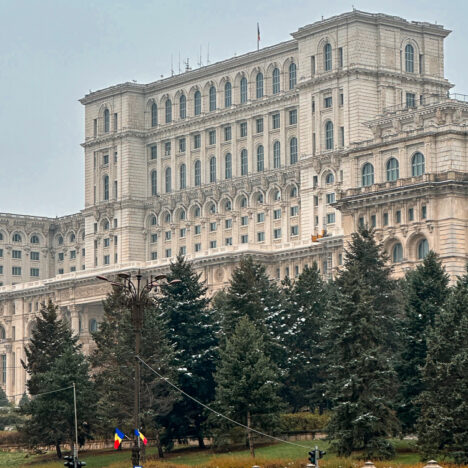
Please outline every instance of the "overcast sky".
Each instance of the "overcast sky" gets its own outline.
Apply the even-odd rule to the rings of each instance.
[[[201,45],[203,61],[206,65],[208,44],[211,63],[256,49],[256,22],[260,23],[262,48],[291,38],[289,34],[306,24],[351,10],[353,5],[356,9],[397,15],[410,20],[436,22],[453,31],[445,42],[445,76],[456,85],[455,91],[468,94],[467,1],[413,0],[352,0],[348,2],[335,0],[109,0],[0,0],[0,212],[52,216],[76,213],[84,206],[83,153],[82,147],[84,107],[77,101],[91,90],[96,90],[125,81],[151,82],[170,75],[172,53],[174,69],[177,73],[179,50],[183,60],[188,57],[192,66],[196,67]]]

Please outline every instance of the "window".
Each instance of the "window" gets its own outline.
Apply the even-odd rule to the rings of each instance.
[[[299,212],[299,206],[295,205],[297,206],[291,206],[290,209],[290,216],[293,217],[298,216]]]
[[[157,126],[158,122],[158,109],[156,103],[153,102],[152,106],[151,107],[151,126],[153,127]]]
[[[396,181],[399,177],[399,164],[397,159],[393,158],[389,159],[386,165],[387,182],[388,181]]]
[[[116,113],[114,113],[114,121],[113,119],[114,125],[114,131],[117,131],[118,129],[118,114]]]
[[[373,184],[374,182],[374,169],[372,164],[368,163],[365,163],[362,169],[362,186],[369,186]]]
[[[165,221],[166,223],[170,223],[171,221],[171,217],[170,213],[166,213],[165,216]]]
[[[260,118],[256,119],[256,133],[262,133],[263,131],[263,118]]]
[[[195,225],[195,235],[200,235],[201,233],[201,225]]]
[[[109,178],[106,174],[103,179],[103,186],[104,192],[103,194],[104,200],[109,200]]]
[[[281,228],[276,228],[278,229],[274,229],[273,234],[274,239],[280,239],[281,237]]]
[[[150,159],[153,160],[157,159],[157,147],[156,145],[152,145],[150,148]]]
[[[152,234],[151,235],[151,243],[157,243],[158,235],[159,234],[154,233]]]
[[[421,208],[421,217],[422,219],[426,219],[427,215],[427,209],[426,205],[423,205]]]
[[[408,213],[408,220],[410,221],[414,221],[414,210],[413,208],[409,208]]]
[[[332,106],[332,96],[328,96],[324,98],[324,107],[327,108],[331,108]]]
[[[294,109],[289,111],[289,125],[296,125],[297,123],[297,109]]]
[[[291,165],[296,164],[298,160],[297,145],[297,139],[296,137],[292,137],[290,141],[290,163]]]
[[[152,226],[158,225],[157,224],[157,217],[154,215],[152,216],[150,221]]]
[[[151,194],[152,196],[156,196],[157,194],[157,172],[158,171],[155,170],[151,171]]]
[[[30,239],[30,243],[33,244],[39,244],[39,237],[36,235],[32,235]]]
[[[275,169],[278,168],[280,168],[281,164],[280,147],[280,143],[279,141],[275,141],[273,147],[273,165]]]
[[[419,152],[418,152],[413,155],[412,160],[412,176],[415,177],[422,175],[425,173],[425,160],[423,154]]]
[[[109,163],[109,156],[110,155],[106,154],[104,155],[103,156],[103,165],[108,165]]]
[[[109,265],[110,263],[110,255],[104,255],[103,260],[103,264],[105,265]]]
[[[227,153],[225,156],[225,179],[231,179],[232,177],[232,157],[231,153]]]
[[[262,211],[261,213],[257,213],[257,223],[263,223],[264,221],[264,214]]]
[[[395,219],[396,223],[401,223],[401,211],[399,210],[397,210],[395,214]]]
[[[167,99],[165,103],[165,122],[168,123],[172,122],[172,101],[169,99]]]
[[[278,94],[280,91],[280,72],[278,68],[276,68],[273,70],[272,77],[272,94]]]
[[[339,48],[338,49],[338,61],[339,63],[338,65],[341,69],[343,66],[343,48],[341,47]]]
[[[200,134],[196,134],[195,136],[194,134],[194,140],[193,138],[194,144],[194,149],[199,149],[201,146],[201,136]]]
[[[171,176],[171,169],[169,166],[165,171],[165,191],[166,193],[170,193],[172,191]]]
[[[388,213],[385,212],[383,215],[383,225],[386,226],[388,225]]]
[[[170,258],[172,256],[172,252],[170,248],[169,248],[165,250],[165,256],[166,258]]]
[[[61,251],[58,255],[58,259],[59,261],[63,261],[64,259],[64,253],[62,252]]]
[[[166,241],[171,240],[172,236],[172,231],[165,231],[165,239]]]
[[[425,239],[423,239],[419,242],[417,250],[418,254],[418,259],[422,259],[421,260],[425,258],[429,252],[429,248],[428,241]]]
[[[299,229],[298,225],[294,225],[292,226],[291,227],[291,236],[298,236],[299,234]]]
[[[0,241],[3,241],[3,235],[4,234],[0,233]]]
[[[372,215],[371,216],[371,227],[374,228],[376,227],[376,215],[374,214]]]
[[[210,159],[210,183],[212,183],[216,182],[216,157],[214,156],[213,155]]]
[[[273,212],[273,219],[276,220],[281,219],[281,209],[275,209]]]
[[[359,217],[358,221],[358,225],[361,227],[364,227],[365,223],[364,217]]]
[[[324,47],[324,70],[327,71],[331,71],[332,69],[332,48],[330,43],[326,43]]]
[[[200,160],[198,160],[195,162],[194,169],[194,182],[195,186],[200,186],[201,184],[201,164]]]
[[[30,268],[30,276],[33,277],[38,277],[40,276],[39,272],[40,274],[39,268]]]
[[[257,73],[256,78],[256,98],[258,99],[263,97],[263,74],[261,73]]]
[[[201,243],[197,243],[194,245],[194,249],[196,253],[197,252],[201,251]]]
[[[327,216],[327,224],[334,224],[335,222],[335,213],[328,213]]]
[[[272,115],[272,128],[275,129],[279,129],[280,127],[280,114],[278,113],[276,113]]]
[[[332,174],[331,172],[327,174],[325,180],[326,184],[333,184],[334,182],[334,177],[333,172]]]
[[[184,138],[180,138],[179,141],[179,152],[181,153],[185,153],[186,149],[186,139]]]
[[[265,234],[262,230],[262,232],[257,232],[257,241],[260,242],[264,242],[265,240]]]
[[[216,240],[211,240],[210,243],[210,248],[216,248],[217,244]]]
[[[0,265],[0,275],[3,275],[3,267],[4,266]]]
[[[241,226],[247,226],[248,224],[248,216],[242,216],[241,219]]]
[[[409,108],[415,108],[416,106],[416,97],[414,93],[408,93],[407,91],[406,96],[406,107]]]
[[[240,125],[240,138],[247,137],[247,122],[241,122]]]
[[[240,204],[241,208],[246,208],[247,206],[247,199],[246,197],[242,197],[240,201]]]
[[[257,149],[257,172],[263,172],[264,170],[264,147],[261,145],[259,145]]]
[[[22,251],[18,250],[12,250],[12,258],[15,259],[21,259],[22,257]]]
[[[64,273],[64,269],[63,268],[59,268],[58,270],[58,274],[62,274]],[[97,266],[97,257],[95,261],[95,262]]]
[[[4,257],[3,256],[3,249],[0,249],[0,258]]]
[[[344,94],[342,93],[340,93],[339,98],[339,105],[342,106],[344,105]]]
[[[225,222],[225,229],[231,229],[232,227],[232,219],[226,219]]]
[[[181,164],[179,171],[180,181],[180,189],[185,189],[186,187],[186,166],[185,164]]]
[[[330,204],[335,202],[335,193],[329,193],[327,194],[326,195],[326,200],[327,204]]]
[[[213,232],[217,230],[217,223],[215,222],[210,222],[210,232]]]
[[[186,228],[181,228],[179,233],[179,237],[181,238],[185,238],[186,236]]]
[[[240,102],[242,103],[246,103],[248,98],[247,81],[248,80],[244,77],[243,77],[240,82]]]
[[[224,127],[224,140],[226,141],[230,141],[232,137],[232,131],[231,126],[228,126]]]
[[[290,198],[296,198],[298,196],[298,192],[297,187],[292,187],[290,191]]]
[[[325,145],[327,150],[332,150],[334,146],[333,129],[333,124],[331,121],[327,121],[325,125]]]
[[[241,152],[241,175],[247,175],[248,171],[248,161],[247,150],[245,149],[244,148]]]
[[[296,84],[296,65],[295,63],[291,63],[289,67],[289,89],[291,90],[295,88]]]
[[[210,130],[208,133],[209,146],[210,145],[215,145],[216,143],[216,130]]]
[[[169,141],[164,143],[164,152],[165,156],[167,156],[171,154],[171,142]]]
[[[312,113],[315,113],[315,99],[312,99],[311,105],[311,109]]]
[[[179,99],[179,115],[181,119],[185,119],[186,117],[186,97],[185,95],[181,95]]]
[[[241,243],[244,244],[248,243],[248,235],[246,234],[242,235],[241,236]]]
[[[186,255],[186,246],[181,246],[179,249],[179,254],[182,255]]]
[[[114,199],[117,199],[118,195],[118,182],[116,179],[114,182]]]
[[[405,71],[410,73],[414,73],[414,49],[412,45],[411,44],[407,44],[405,48]]]
[[[110,113],[108,109],[105,109],[104,112],[104,132],[107,133],[110,131]]]
[[[21,274],[21,267],[15,266],[13,266],[12,269],[12,275],[15,276],[21,276],[22,272]]]
[[[315,56],[311,56],[311,75],[315,75],[316,71],[316,65]]]
[[[341,147],[344,147],[345,143],[344,127],[342,125],[340,128],[340,143]]]
[[[273,200],[276,201],[280,201],[281,199],[281,192],[279,190],[275,190],[273,197]]]
[[[76,259],[76,250],[71,250],[70,253],[70,259]],[[108,237],[107,240],[109,240]]]
[[[194,95],[194,115],[196,115],[196,116],[201,114],[201,95],[200,91],[196,91]]]
[[[231,107],[232,103],[232,86],[230,82],[226,82],[225,87],[225,96],[224,94],[225,100],[225,106],[226,108]]]
[[[209,90],[209,108],[210,112],[216,110],[216,88],[213,86],[211,86]]]
[[[97,130],[98,128],[98,123],[97,119],[94,119],[93,124],[94,125],[93,130],[94,137],[96,137],[98,132]]]

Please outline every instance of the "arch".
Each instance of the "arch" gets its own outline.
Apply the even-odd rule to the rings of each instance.
[[[252,194],[251,196],[250,203],[251,206],[260,206],[264,204],[265,202],[265,195],[262,190],[258,189],[256,189]]]
[[[389,181],[396,181],[399,177],[399,163],[397,159],[393,157],[387,161],[386,166],[386,180]]]
[[[372,164],[368,162],[363,165],[361,173],[362,175],[362,186],[369,186],[374,184],[374,168]]]
[[[396,242],[393,246],[392,248],[392,252],[391,256],[393,264],[394,263],[398,263],[402,261],[403,259],[403,247],[401,243],[400,242]]]
[[[227,153],[225,156],[225,179],[231,179],[232,177],[232,157],[231,153]]]
[[[178,206],[174,211],[174,219],[179,221],[183,221],[186,220],[186,210],[184,206]]]
[[[279,141],[275,141],[273,145],[273,167],[276,169],[281,167],[281,160],[280,143]]]
[[[325,146],[327,150],[332,150],[334,147],[334,131],[333,124],[329,119],[325,124]]]
[[[166,208],[161,212],[160,217],[160,223],[163,225],[171,224],[172,220],[172,215],[168,208]]]
[[[58,246],[63,245],[63,236],[60,234],[59,233],[56,237],[56,242]]]
[[[234,205],[237,210],[243,209],[248,207],[249,203],[248,199],[248,195],[244,192],[240,192],[236,197],[234,201]]]
[[[324,70],[327,71],[331,71],[332,69],[332,47],[330,43],[326,42],[323,48],[324,64]]]
[[[279,187],[275,186],[274,186],[268,191],[267,196],[267,200],[271,201],[269,202],[274,202],[282,200],[281,199],[281,190]]]
[[[275,67],[273,70],[272,75],[272,94],[278,94],[280,91],[280,72],[279,68]]]
[[[201,184],[201,162],[200,160],[196,160],[194,164],[194,185],[196,186],[200,186]]]
[[[154,127],[158,125],[158,108],[156,103],[154,101],[151,106],[151,126]]]
[[[429,252],[429,244],[426,238],[424,236],[417,244],[417,256],[418,260],[422,260],[426,257]]]
[[[248,154],[246,149],[245,148],[241,150],[240,161],[240,169],[241,175],[247,175],[248,173]]]
[[[158,218],[156,214],[154,213],[150,213],[147,217],[147,219],[145,225],[148,227],[153,227],[158,225]]]
[[[210,183],[212,183],[216,182],[216,157],[214,156],[212,156],[209,161],[209,179]]]
[[[186,166],[183,162],[180,166],[179,171],[179,185],[180,189],[185,189],[186,187]]]
[[[290,199],[299,197],[298,196],[298,187],[296,183],[292,183],[287,186],[287,189],[286,189]]]
[[[291,165],[296,164],[298,160],[298,156],[297,139],[296,137],[292,137],[290,140],[289,144],[290,154],[290,163]]]
[[[248,99],[248,82],[246,77],[244,76],[243,76],[240,81],[240,103],[246,103]]]
[[[414,48],[411,44],[407,43],[405,47],[405,71],[409,73],[414,73]]]
[[[185,94],[181,94],[179,98],[179,116],[181,119],[185,119],[186,117],[186,104],[187,100]]]
[[[201,92],[198,90],[196,90],[194,94],[194,115],[196,116],[201,114],[201,108],[202,110],[201,103],[202,101],[201,96]]]
[[[12,235],[12,242],[18,243],[22,242],[22,235],[18,232],[14,232]]]
[[[425,172],[425,160],[424,156],[421,152],[417,151],[419,152],[414,153],[411,159],[411,162],[412,176],[415,177],[423,175]]]
[[[212,85],[209,89],[209,110],[210,112],[216,110],[216,89],[214,85]]]
[[[109,199],[109,177],[108,175],[104,175],[103,180],[103,200],[108,201]]]
[[[263,172],[265,168],[264,167],[264,149],[263,145],[259,145],[257,148],[257,172]]]
[[[212,215],[217,213],[217,206],[216,202],[212,199],[208,199],[205,203],[203,207],[203,212],[204,216],[209,217]]]
[[[104,231],[108,231],[110,227],[110,223],[108,219],[106,218],[104,218],[101,222],[100,228]]]
[[[75,242],[76,238],[76,236],[74,232],[71,232],[69,235],[69,242],[71,243]]]
[[[333,172],[331,171],[327,171],[325,174],[324,180],[326,185],[333,184],[335,181],[335,177]]]
[[[224,86],[224,106],[227,108],[232,106],[232,86],[230,81],[227,81]]]
[[[171,167],[167,167],[165,170],[165,192],[167,193],[171,193],[172,191],[172,180]]]
[[[108,108],[105,108],[104,111],[103,115],[104,123],[104,133],[108,133],[110,130],[110,112]]]
[[[289,80],[289,89],[291,90],[295,88],[297,81],[297,67],[295,63],[293,61],[289,66],[288,72]]]
[[[171,99],[167,98],[165,102],[165,123],[171,123],[172,121],[172,103]]]
[[[232,212],[232,201],[229,197],[225,196],[220,200],[219,204],[219,208],[220,212],[225,213],[229,213],[231,210]]]
[[[150,174],[151,188],[151,194],[152,196],[156,196],[157,194],[157,172],[156,170],[152,170]]]
[[[264,93],[264,86],[263,74],[262,72],[258,72],[256,76],[256,98],[258,99],[263,97]]]
[[[199,203],[197,202],[193,202],[189,207],[187,211],[188,211],[188,215],[190,219],[192,219],[199,218],[201,214],[201,207]]]
[[[40,239],[38,235],[36,234],[32,234],[34,235],[31,235],[30,239],[30,243],[33,244],[40,244]]]

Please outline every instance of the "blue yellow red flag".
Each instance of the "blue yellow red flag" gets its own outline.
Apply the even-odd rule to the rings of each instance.
[[[125,437],[125,435],[117,428],[115,428],[114,447],[116,449],[118,449],[121,443],[121,442]]]
[[[135,435],[141,439],[143,442],[145,446],[147,443],[147,438],[137,429],[135,429]]]

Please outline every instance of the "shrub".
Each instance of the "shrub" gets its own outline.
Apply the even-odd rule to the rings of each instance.
[[[307,412],[298,412],[300,413],[282,414],[280,417],[282,431],[289,433],[298,433],[324,431],[329,421],[330,417],[329,411],[322,414]]]

